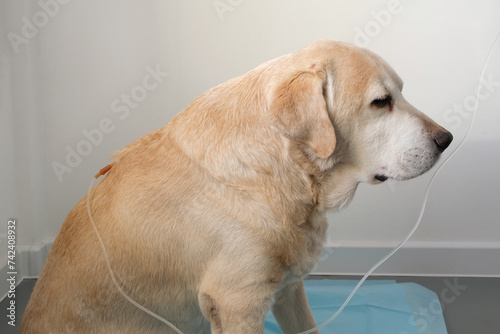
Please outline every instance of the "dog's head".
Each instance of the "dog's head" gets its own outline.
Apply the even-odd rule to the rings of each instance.
[[[452,141],[452,135],[406,101],[402,94],[403,81],[383,59],[367,50],[358,48],[352,45],[330,41],[317,41],[283,60],[289,63],[290,73],[284,76],[276,90],[271,107],[277,126],[284,135],[293,141],[300,144],[313,160],[325,170],[335,164],[347,164],[357,166],[359,182],[379,183],[389,178],[404,180],[415,177],[429,170]]]

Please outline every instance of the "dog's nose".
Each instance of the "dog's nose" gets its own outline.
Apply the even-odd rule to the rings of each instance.
[[[439,151],[442,152],[449,146],[453,139],[453,135],[449,132],[445,130],[438,132],[432,139],[436,144]]]

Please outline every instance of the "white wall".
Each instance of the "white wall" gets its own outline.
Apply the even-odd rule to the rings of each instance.
[[[404,92],[408,100],[453,132],[456,138],[445,157],[455,149],[465,134],[471,119],[468,110],[484,60],[500,27],[500,3],[496,1],[436,1],[384,0],[367,2],[355,1],[245,1],[241,0],[153,1],[42,0],[1,3],[1,73],[2,105],[1,140],[2,154],[0,203],[3,229],[7,218],[15,216],[19,220],[18,244],[28,251],[35,245],[54,238],[68,212],[85,193],[92,176],[110,161],[110,154],[144,134],[163,125],[194,98],[210,87],[246,72],[264,61],[295,50],[315,39],[326,38],[348,41],[366,46],[386,58],[405,80]],[[496,44],[484,80],[493,82],[485,87],[471,134],[464,146],[443,169],[432,187],[422,225],[412,239],[413,247],[447,248],[500,249],[500,208],[498,204],[500,136],[498,129],[500,118],[500,44]],[[405,183],[388,182],[378,186],[361,185],[353,204],[344,212],[330,216],[329,245],[367,249],[390,247],[402,239],[417,218],[432,170],[428,175]],[[484,258],[484,266],[500,268],[499,260]],[[67,152],[79,150],[87,155],[78,159]],[[461,274],[481,274],[481,268],[475,268]],[[152,71],[161,71],[156,81],[148,77]],[[126,95],[137,97],[127,108]],[[67,170],[58,176],[53,164]],[[6,248],[3,234],[0,247]],[[93,141],[86,138],[85,132],[90,133]],[[456,111],[464,105],[462,115]],[[339,267],[340,272],[350,270]]]

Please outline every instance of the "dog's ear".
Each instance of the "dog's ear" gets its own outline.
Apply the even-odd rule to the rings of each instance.
[[[321,158],[326,158],[333,153],[336,143],[336,138],[334,128],[328,114],[325,98],[323,94],[323,90],[324,80],[314,73],[302,72],[287,80],[277,88],[270,109],[275,118],[277,127],[284,132],[284,135],[293,140],[308,146]]]

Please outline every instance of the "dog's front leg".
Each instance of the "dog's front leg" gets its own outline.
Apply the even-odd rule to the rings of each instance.
[[[284,334],[294,334],[316,327],[315,321],[311,313],[304,288],[303,280],[293,282],[285,286],[277,293],[275,302],[272,308],[273,313],[281,329]],[[318,331],[313,333],[319,333]]]
[[[199,296],[200,307],[204,316],[210,321],[212,334],[262,334],[264,330],[264,320],[268,310],[272,301],[273,291],[269,288],[267,293],[263,294],[260,288],[250,289],[232,289],[229,287],[221,291],[217,289],[202,291]]]

